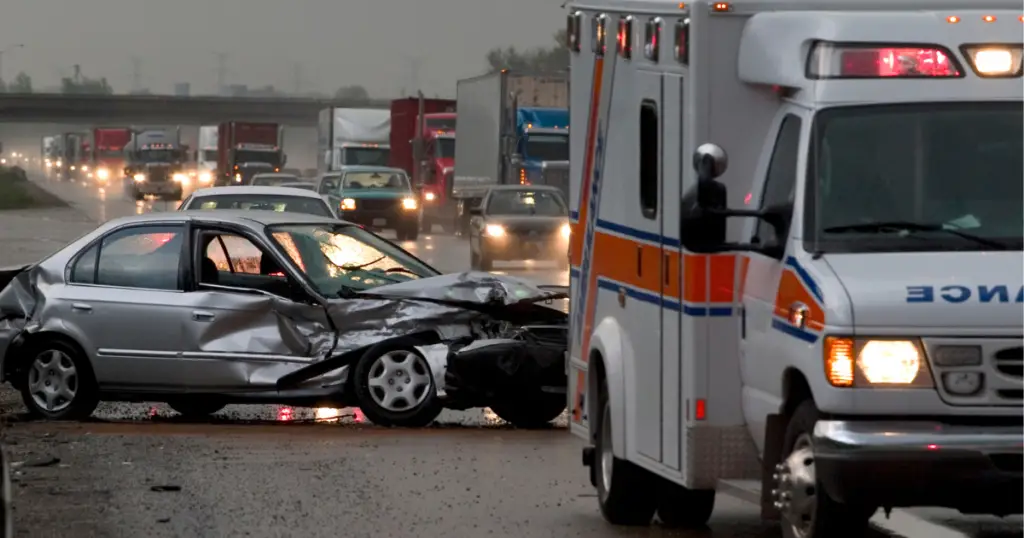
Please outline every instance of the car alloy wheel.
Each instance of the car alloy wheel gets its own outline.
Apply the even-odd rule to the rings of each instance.
[[[22,369],[21,389],[24,402],[31,414],[57,420],[87,418],[95,409],[99,399],[93,374],[87,359],[76,346],[59,337],[41,342],[27,350],[27,361]]]
[[[436,394],[436,388],[430,366],[424,357],[413,348],[404,346],[396,346],[370,351],[357,363],[354,374],[355,391],[358,402],[365,415],[375,424],[385,426],[421,427],[430,423],[440,414],[441,406]]]

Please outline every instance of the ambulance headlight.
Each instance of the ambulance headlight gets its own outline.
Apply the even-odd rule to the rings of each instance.
[[[496,224],[489,224],[485,226],[484,235],[496,238],[505,236],[506,232],[505,228],[503,226]]]
[[[1022,50],[1019,46],[1015,47],[1000,45],[965,45],[962,50],[969,60],[974,70],[979,77],[994,78],[1020,76],[1022,69]]]
[[[830,384],[836,387],[859,387],[930,388],[934,386],[919,339],[876,338],[854,338],[829,336],[825,340],[824,350],[825,372]]]

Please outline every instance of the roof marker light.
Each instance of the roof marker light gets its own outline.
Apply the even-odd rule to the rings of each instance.
[[[986,15],[982,17],[982,20],[987,23],[991,23],[996,21],[996,17],[993,15]]]
[[[955,58],[944,48],[934,45],[864,44],[842,44],[819,42],[813,48],[810,55],[807,70],[807,77],[813,79],[867,79],[890,78],[956,78],[964,76]]]
[[[727,2],[717,2],[712,5],[712,10],[715,12],[728,12],[732,10],[732,5]]]
[[[960,22],[960,17],[953,15],[946,17],[946,21],[951,24],[954,24]]]

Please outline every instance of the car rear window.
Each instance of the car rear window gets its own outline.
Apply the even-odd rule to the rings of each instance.
[[[326,203],[322,199],[305,197],[295,197],[276,195],[223,195],[199,197],[193,199],[187,209],[212,210],[261,210],[298,213],[327,217],[334,217]]]

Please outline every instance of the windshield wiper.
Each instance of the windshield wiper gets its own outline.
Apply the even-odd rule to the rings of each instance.
[[[350,271],[353,270],[359,270],[374,264],[388,257],[385,255],[366,263],[359,265],[335,265],[344,270]]]
[[[959,237],[986,246],[1001,250],[1007,250],[1009,246],[1000,242],[973,234],[941,224],[929,223],[921,223],[909,221],[880,221],[876,222],[849,224],[830,227],[824,229],[824,233],[881,233],[905,231],[912,232],[940,232]]]

